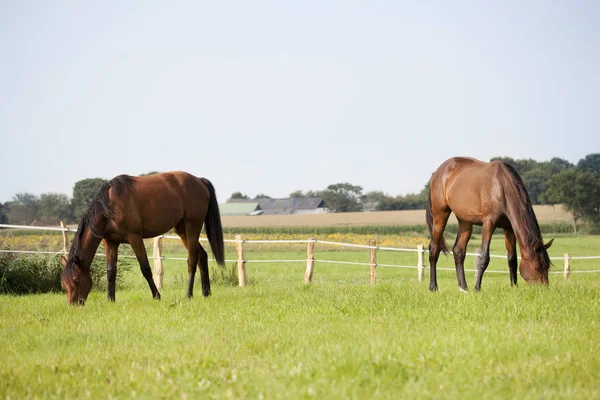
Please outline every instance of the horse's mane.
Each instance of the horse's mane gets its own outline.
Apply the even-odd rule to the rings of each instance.
[[[529,194],[521,177],[515,168],[507,162],[501,162],[504,166],[503,170],[508,173],[515,194],[517,198],[517,203],[516,212],[518,213],[517,217],[522,221],[522,229],[524,244],[534,250],[543,245],[542,237],[538,222],[533,209]],[[552,265],[546,250],[541,252],[542,265],[547,269]]]
[[[111,220],[114,216],[114,210],[110,207],[108,195],[109,189],[112,189],[113,196],[120,200],[132,188],[135,182],[133,177],[126,175],[120,175],[105,183],[101,186],[81,220],[79,224],[69,252],[69,261],[75,259],[79,265],[83,257],[83,252],[81,246],[81,242],[84,236],[86,229],[92,230],[92,234],[96,235],[93,231],[92,224],[95,218],[99,215]],[[69,262],[63,273],[67,277],[73,273],[72,263]]]

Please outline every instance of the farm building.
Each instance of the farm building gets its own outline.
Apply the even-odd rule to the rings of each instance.
[[[310,197],[311,198],[298,197],[295,198],[267,199],[254,199],[250,200],[240,199],[230,199],[226,204],[254,204],[257,202],[263,215],[299,214],[310,214],[326,212],[322,198]]]
[[[231,216],[254,215],[258,215],[262,214],[262,209],[256,201],[251,202],[230,202],[219,204],[219,211],[222,216]]]

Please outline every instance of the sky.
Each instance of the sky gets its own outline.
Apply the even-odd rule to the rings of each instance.
[[[78,1],[0,1],[0,202],[10,201],[16,193],[63,193],[71,197],[74,183],[82,179],[159,171],[183,170],[212,180],[221,202],[235,192],[284,197],[297,190],[322,190],[331,184],[344,182],[396,196],[420,191],[441,162],[453,156],[468,156],[487,161],[496,155],[545,161],[557,156],[574,163],[589,154],[600,152],[600,4],[596,1],[325,1]]]

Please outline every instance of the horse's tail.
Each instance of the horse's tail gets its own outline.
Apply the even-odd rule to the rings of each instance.
[[[214,187],[208,179],[200,178],[203,183],[205,184],[209,191],[210,197],[207,214],[205,221],[206,234],[212,251],[217,263],[221,266],[225,266],[224,246],[223,233],[219,208]]]
[[[433,217],[431,201],[431,191],[430,189],[426,207],[426,219],[427,227],[431,238],[433,241]],[[440,248],[442,252],[446,255],[450,253],[448,249],[447,245],[442,232],[440,243]]]

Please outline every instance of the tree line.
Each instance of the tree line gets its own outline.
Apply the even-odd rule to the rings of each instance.
[[[515,167],[523,179],[533,204],[563,204],[572,213],[575,223],[584,221],[594,224],[600,224],[600,152],[587,155],[576,164],[560,158],[554,158],[549,161],[540,162],[532,159],[515,159],[507,157],[496,157],[492,159],[507,162]],[[98,177],[75,182],[72,198],[60,193],[44,193],[39,196],[29,193],[19,193],[13,196],[13,200],[0,205],[0,223],[23,224],[55,224],[61,220],[72,222],[78,221],[82,217],[98,190],[107,181]],[[428,197],[429,181],[420,192],[403,195],[392,196],[380,191],[371,191],[363,193],[363,187],[346,182],[329,185],[323,190],[293,191],[289,197],[320,197],[332,212],[352,212],[368,210],[378,211],[424,209]],[[240,192],[234,192],[229,199],[250,199],[247,195]],[[267,194],[262,193],[255,196],[254,199],[271,198]],[[142,175],[148,175],[158,173],[153,171]]]

